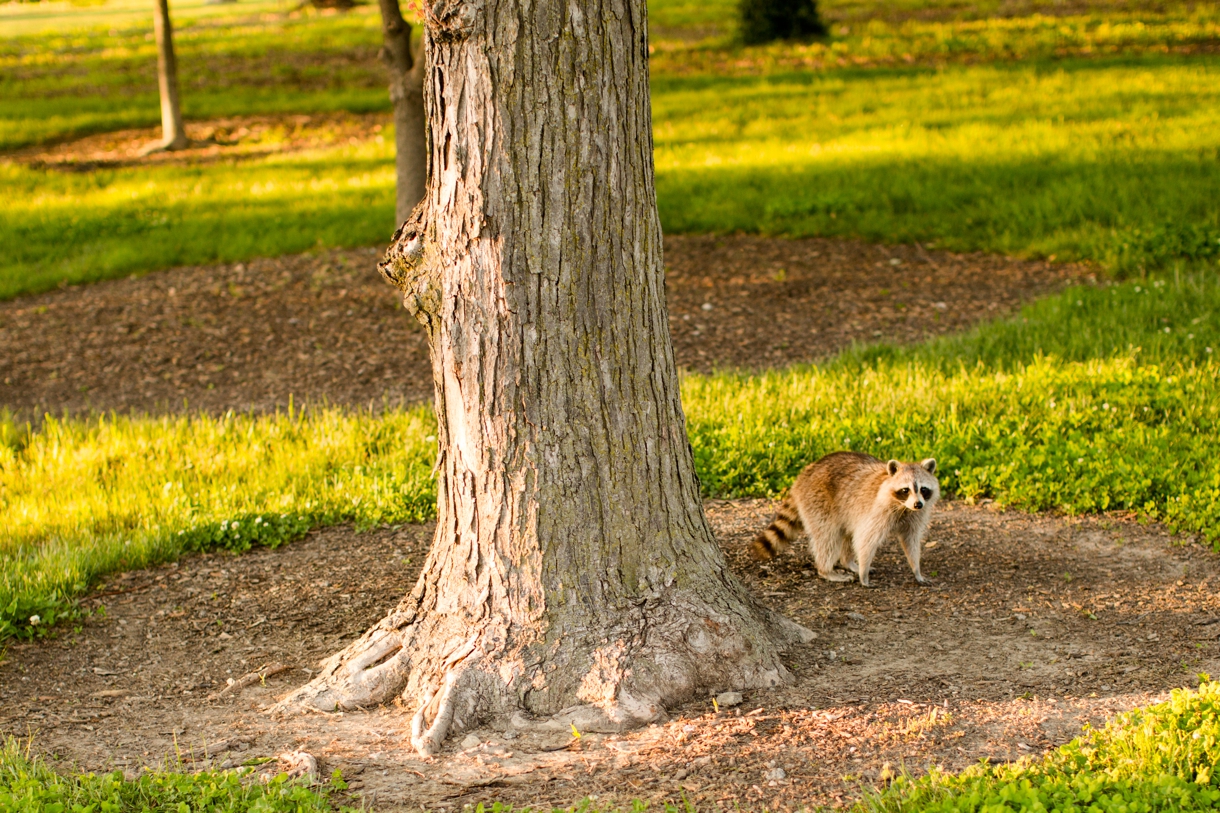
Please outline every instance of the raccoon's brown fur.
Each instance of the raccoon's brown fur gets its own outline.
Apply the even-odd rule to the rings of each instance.
[[[878,549],[890,535],[898,535],[913,573],[921,584],[925,581],[920,569],[922,542],[932,509],[939,495],[935,460],[930,458],[918,463],[885,462],[864,453],[834,452],[806,467],[797,478],[772,523],[757,536],[750,547],[755,558],[768,560],[787,549],[804,531],[809,536],[809,548],[821,577],[833,581],[850,581],[853,576],[835,571],[836,564],[856,572],[862,585],[868,586],[870,565]]]

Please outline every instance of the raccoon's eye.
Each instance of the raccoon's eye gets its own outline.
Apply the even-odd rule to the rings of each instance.
[[[896,490],[895,495],[899,500],[905,500],[909,495],[911,489],[904,487]]]
[[[932,490],[927,487],[922,487],[920,490],[922,497],[926,500],[931,498],[932,494]]]

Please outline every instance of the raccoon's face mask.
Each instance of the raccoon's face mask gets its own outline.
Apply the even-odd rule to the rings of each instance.
[[[917,465],[907,465],[891,460],[888,465],[892,483],[894,499],[909,511],[921,511],[938,497],[938,484],[934,476],[936,463],[934,459],[928,459]]]

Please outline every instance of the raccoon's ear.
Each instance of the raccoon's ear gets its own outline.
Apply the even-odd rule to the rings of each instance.
[[[930,473],[935,474],[937,466],[935,458],[929,458],[922,461],[920,465]]]
[[[887,466],[888,472],[890,476],[894,476],[897,472],[900,466],[899,461],[892,459],[888,461]]]

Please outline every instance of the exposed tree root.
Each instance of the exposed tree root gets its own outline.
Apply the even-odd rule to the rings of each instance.
[[[506,631],[491,623],[460,641],[448,636],[423,639],[419,634],[423,625],[413,621],[395,629],[414,614],[397,611],[326,663],[315,679],[283,699],[274,711],[281,714],[304,710],[341,711],[377,706],[399,697],[411,716],[411,742],[421,756],[435,755],[449,736],[482,724],[525,730],[619,732],[666,719],[666,707],[712,692],[775,687],[791,678],[777,654],[789,644],[812,640],[813,632],[749,602],[753,617],[734,625],[728,617],[706,611],[695,615],[678,603],[653,607],[653,613],[637,616],[633,629],[620,628],[617,635],[599,636],[599,644],[583,646],[574,636],[548,646],[554,657],[544,662],[528,651],[493,645],[507,639]],[[555,709],[556,696],[535,700],[553,685],[568,702]]]

